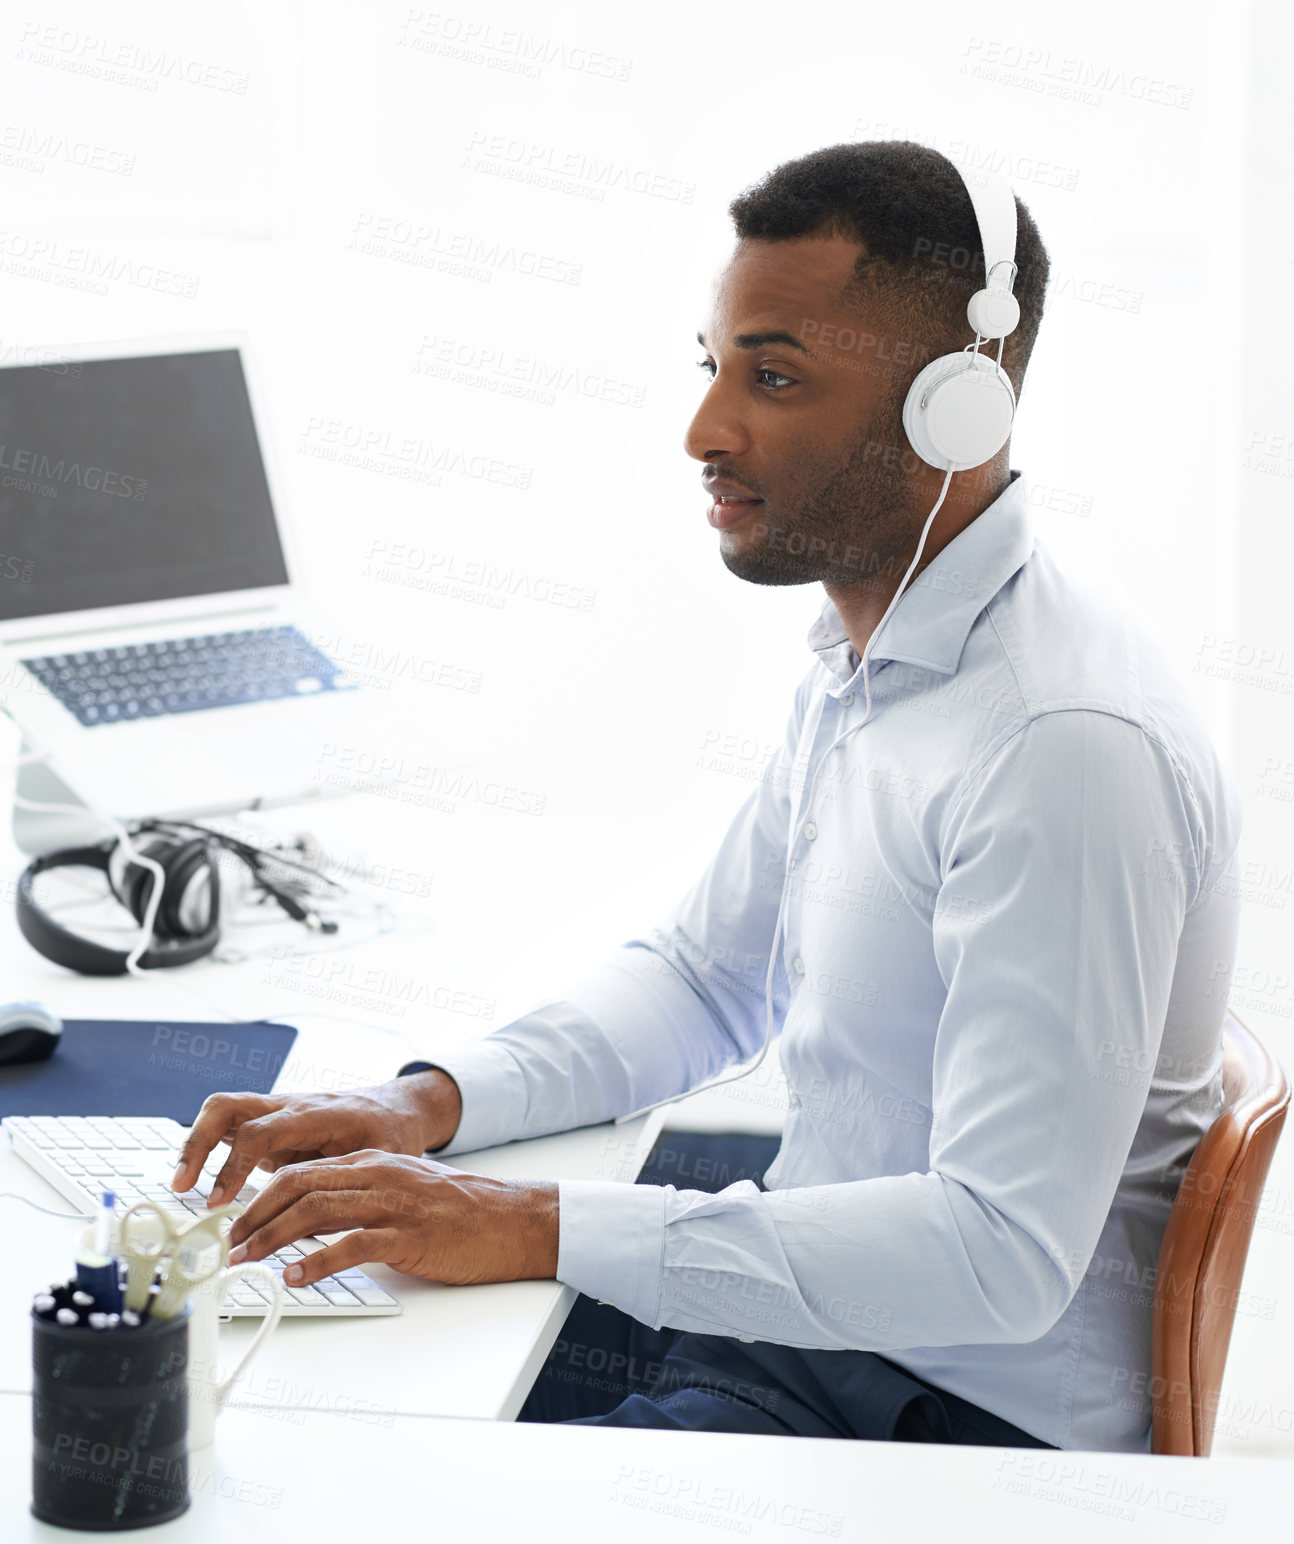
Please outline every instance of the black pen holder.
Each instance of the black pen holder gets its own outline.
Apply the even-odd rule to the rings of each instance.
[[[170,1319],[148,1320],[134,1328],[97,1329],[46,1321],[33,1312],[33,1513],[45,1522],[73,1529],[99,1531],[124,1530],[166,1522],[188,1509],[188,1322],[189,1306]]]

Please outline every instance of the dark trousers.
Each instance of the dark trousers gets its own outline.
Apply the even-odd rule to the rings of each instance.
[[[524,1421],[1043,1448],[1051,1446],[952,1393],[940,1390],[872,1352],[805,1349],[666,1328],[654,1329],[580,1294],[517,1419]],[[778,1150],[777,1138],[665,1131],[651,1153],[637,1182],[716,1192],[744,1178],[759,1184]]]

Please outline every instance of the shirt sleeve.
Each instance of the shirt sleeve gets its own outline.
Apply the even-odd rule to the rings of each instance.
[[[1191,864],[1203,842],[1195,806],[1164,747],[1131,722],[1093,710],[1068,710],[1032,719],[974,771],[943,817],[940,890],[933,915],[933,950],[947,992],[935,1038],[929,1168],[921,1172],[765,1193],[746,1180],[715,1194],[577,1180],[560,1184],[561,1240],[557,1278],[650,1324],[813,1348],[875,1350],[1033,1340],[1046,1333],[1072,1299],[1098,1241],[1143,1111],[1146,1092],[1099,1078],[1103,1042],[1115,1036],[1139,1065],[1154,1064],[1162,1035],[1182,924],[1197,887]],[[1168,878],[1155,853],[1185,854]]]
[[[670,915],[579,979],[563,1000],[545,1005],[434,1062],[456,1080],[462,1097],[462,1118],[452,1141],[435,1152],[441,1157],[605,1121],[694,1088],[733,1063],[754,1056],[766,1034],[765,984],[784,875],[793,765],[816,665],[800,682],[783,740],[769,757],[758,784],[741,806],[706,870]],[[789,999],[786,973],[779,960],[772,985],[773,1034],[779,1033]]]

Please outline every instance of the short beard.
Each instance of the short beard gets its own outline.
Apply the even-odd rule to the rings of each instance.
[[[846,584],[891,583],[911,556],[919,526],[911,509],[912,490],[903,467],[914,454],[902,426],[902,395],[883,404],[870,426],[868,437],[843,464],[829,471],[808,462],[793,468],[802,490],[794,499],[794,510],[755,522],[762,538],[760,546],[720,552],[726,567],[739,578],[761,585]]]

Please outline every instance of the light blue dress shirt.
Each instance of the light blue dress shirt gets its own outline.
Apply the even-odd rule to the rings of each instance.
[[[1221,1030],[1236,949],[1240,894],[1226,874],[1239,840],[1242,802],[1177,674],[1132,618],[1062,572],[1033,532],[1026,480],[1016,472],[1006,491],[947,545],[896,605],[872,651],[873,718],[828,757],[793,858],[773,999],[788,1101],[782,1146],[761,1191],[747,1180],[713,1194],[606,1180],[561,1182],[558,1279],[649,1324],[812,1348],[873,1351],[1058,1447],[1147,1451],[1150,1439],[1150,1325],[1158,1244],[1185,1161],[1221,1106]],[[765,1031],[764,985],[787,855],[813,771],[829,743],[865,713],[861,666],[830,601],[808,633],[815,660],[797,689],[784,740],[703,873],[675,909],[549,1004],[438,1060],[462,1089],[462,1125],[438,1157],[597,1122],[693,1087],[759,1050]]]

